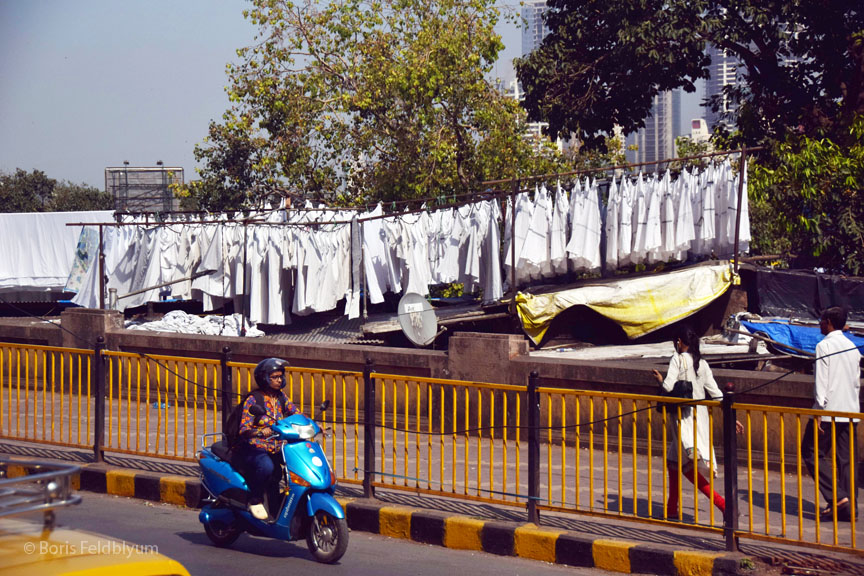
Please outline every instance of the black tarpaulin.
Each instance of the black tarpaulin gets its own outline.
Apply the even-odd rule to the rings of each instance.
[[[757,269],[755,275],[756,311],[763,316],[818,318],[823,309],[833,306],[842,306],[848,311],[850,321],[864,321],[864,280],[855,278],[801,271]]]

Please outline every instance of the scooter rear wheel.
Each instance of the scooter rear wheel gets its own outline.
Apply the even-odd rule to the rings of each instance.
[[[234,543],[242,532],[236,525],[223,526],[208,524],[204,524],[205,532],[214,545],[218,547],[227,547]]]
[[[347,549],[349,534],[347,522],[344,518],[337,518],[325,511],[319,510],[310,520],[306,539],[308,549],[317,561],[323,563],[335,563],[343,556]]]

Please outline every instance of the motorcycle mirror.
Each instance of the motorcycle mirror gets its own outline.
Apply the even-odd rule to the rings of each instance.
[[[254,416],[260,417],[266,415],[266,410],[261,406],[257,404],[253,404],[249,409],[249,412]]]
[[[319,411],[322,412],[326,411],[329,407],[330,405],[330,401],[328,400],[324,400],[319,407]]]

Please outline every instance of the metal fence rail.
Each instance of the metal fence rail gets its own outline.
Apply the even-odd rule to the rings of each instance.
[[[683,409],[673,404],[657,412],[656,403],[669,399],[654,396],[547,388],[538,388],[541,408],[541,436],[545,446],[544,466],[541,471],[541,482],[546,488],[540,495],[542,508],[561,511],[582,511],[597,514],[679,522],[705,527],[722,528],[723,515],[684,478],[689,475],[679,449],[680,444],[670,446],[673,428],[680,430],[679,412],[698,406],[704,407],[707,414],[709,431],[708,446],[702,446],[694,434],[693,445],[714,456],[715,430],[720,403],[716,401],[689,402]],[[709,490],[723,493],[721,486],[715,479],[718,469],[710,464],[707,478]],[[670,513],[666,505],[671,490],[680,505]],[[696,410],[693,416],[698,424],[701,410]],[[677,488],[669,490],[673,479]],[[674,463],[667,474],[667,464]]]
[[[517,386],[427,378],[420,378],[372,372],[368,376],[374,381],[377,419],[373,434],[366,437],[376,443],[379,449],[374,460],[374,472],[379,478],[374,484],[383,487],[408,489],[412,491],[448,495],[489,502],[524,503],[526,498],[527,463],[522,457],[524,446],[520,425],[526,388]]]
[[[0,378],[3,384],[0,388],[0,437],[66,446],[88,448],[93,444],[93,428],[89,424],[94,408],[91,385],[92,350],[16,344],[12,343],[0,343]]]
[[[286,385],[285,392],[291,402],[306,415],[323,420],[331,427],[322,440],[322,445],[340,482],[360,484],[361,440],[361,407],[363,373],[358,372],[288,367],[286,371]],[[257,387],[253,375],[255,364],[230,362],[226,364],[231,370],[233,380],[236,384],[232,405]],[[320,413],[319,406],[325,401],[329,401],[330,406],[324,415]]]
[[[362,483],[366,496],[373,496],[376,486],[528,508],[527,520],[537,522],[541,511],[603,515],[630,521],[653,522],[724,533],[728,549],[735,550],[741,537],[838,550],[864,555],[864,522],[859,521],[854,492],[848,521],[832,507],[824,520],[819,509],[837,500],[843,481],[857,484],[856,469],[838,471],[833,455],[844,432],[859,437],[861,431],[842,418],[863,419],[864,415],[738,403],[730,392],[720,401],[685,401],[654,396],[543,387],[536,372],[521,386],[377,373],[370,362],[362,372],[289,367],[285,392],[300,410],[330,427],[322,445],[340,482]],[[234,362],[227,347],[218,360],[106,351],[100,339],[93,350],[0,343],[0,438],[92,448],[98,462],[105,451],[193,461],[203,435],[219,433],[231,409],[254,387],[254,364]],[[692,444],[709,457],[701,491],[725,499],[725,514],[690,481],[698,478],[685,466],[680,415],[686,409],[696,413]],[[808,468],[804,429],[813,416],[827,417],[822,438],[811,441],[815,461]],[[827,474],[829,489],[824,494],[813,479],[820,474]],[[708,437],[700,439],[694,430],[707,420]],[[851,462],[858,462],[854,442],[847,448]],[[667,507],[670,495],[677,496],[679,507]],[[319,406],[327,400],[331,406],[322,415]]]
[[[850,421],[838,421],[837,418],[857,420],[864,419],[864,413],[848,413],[736,403],[734,407],[744,427],[744,440],[739,450],[739,458],[746,458],[745,476],[741,492],[746,504],[742,510],[742,532],[755,539],[783,541],[807,546],[828,547],[861,551],[863,522],[858,517],[857,495],[854,491],[849,495],[850,504],[848,521],[837,513],[838,486],[846,480],[851,487],[861,483],[856,477],[856,465],[860,457],[854,441],[847,448],[849,461],[853,463],[845,474],[838,470],[834,454],[838,449],[837,437],[844,431],[853,439],[856,435],[856,426]],[[819,466],[829,465],[831,490],[827,496],[821,493],[817,482],[813,481],[808,470],[806,454],[809,447],[813,454],[812,476],[820,476]],[[805,442],[805,429],[809,420],[814,417],[831,418],[821,423],[827,446],[820,451],[819,439],[814,433],[812,444]],[[772,435],[779,439],[780,450],[772,453],[768,448],[768,438]],[[827,505],[832,507],[827,521],[821,518],[820,509]]]
[[[220,361],[160,355],[141,355],[136,353],[103,351],[102,356],[105,360],[105,408],[106,412],[103,449],[115,452],[193,461],[202,435],[221,431],[221,388]]]

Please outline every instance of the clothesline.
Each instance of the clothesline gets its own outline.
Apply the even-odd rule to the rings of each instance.
[[[630,163],[612,166],[580,169],[571,171],[505,179],[482,181],[480,186],[507,183],[517,183],[533,181],[544,181],[551,182],[562,178],[620,170],[627,170],[645,166],[669,164],[677,162],[742,154],[764,150],[764,147],[747,147],[729,151],[721,151],[703,154],[638,163]],[[375,202],[361,206],[294,208],[281,207],[255,210],[257,212],[270,213],[282,210],[289,212],[344,211],[351,211],[372,210],[377,204],[397,206],[405,204],[439,202],[443,199],[452,199],[483,196],[503,197],[531,190],[530,188],[504,190],[488,190],[458,194],[444,195],[414,199],[396,200],[388,202]],[[175,214],[212,214],[206,211],[161,211],[158,215],[169,216]],[[464,205],[464,203],[446,205],[442,207],[452,207]],[[124,212],[115,214],[121,216],[133,213]],[[411,210],[404,213],[415,213],[420,210]],[[392,212],[381,217],[393,216]],[[213,223],[210,221],[198,221],[202,223]]]
[[[582,169],[572,171],[541,175],[536,175],[519,178],[515,178],[486,181],[482,182],[481,185],[497,184],[528,181],[550,181],[564,177],[571,176],[576,176],[618,170],[625,170],[643,166],[669,164],[676,162],[686,161],[721,156],[730,156],[736,154],[746,155],[746,153],[765,150],[765,147],[760,146],[756,147],[746,147],[730,151],[723,151],[690,156],[638,163],[631,163],[614,166]]]
[[[519,191],[517,181],[512,181],[515,185],[512,191],[482,192],[463,196],[472,196],[473,199],[457,204],[448,204],[441,206],[427,206],[417,209],[394,213],[385,214],[381,203],[371,212],[355,217],[350,220],[337,220],[323,221],[319,219],[311,219],[307,221],[280,221],[264,220],[259,217],[264,213],[273,214],[273,211],[261,211],[253,213],[248,217],[236,220],[230,220],[224,219],[199,221],[179,220],[155,223],[143,222],[134,222],[86,223],[73,223],[72,225],[98,227],[99,231],[98,247],[99,259],[99,274],[91,280],[91,288],[95,288],[92,284],[94,280],[99,286],[98,291],[100,296],[98,300],[100,307],[104,307],[105,286],[102,281],[106,277],[103,271],[105,257],[104,252],[103,228],[109,227],[119,231],[111,236],[114,251],[118,249],[116,245],[117,241],[134,243],[146,240],[148,242],[146,250],[156,252],[148,252],[143,257],[141,254],[128,256],[139,261],[136,265],[133,261],[124,265],[133,267],[127,270],[127,278],[137,289],[146,286],[151,286],[153,281],[160,277],[158,271],[160,266],[147,263],[154,258],[172,258],[164,253],[166,246],[170,245],[170,241],[166,240],[168,231],[177,239],[185,239],[187,245],[191,237],[204,234],[207,229],[212,231],[207,234],[214,234],[213,230],[219,230],[220,242],[225,242],[226,235],[232,230],[229,248],[233,251],[233,260],[223,260],[223,256],[218,256],[217,260],[222,263],[223,269],[220,269],[219,276],[222,283],[221,290],[211,286],[210,290],[214,296],[218,295],[221,298],[241,298],[241,305],[245,311],[245,301],[250,297],[247,292],[247,270],[249,263],[247,256],[247,249],[249,249],[249,242],[247,238],[247,227],[255,226],[256,230],[260,228],[262,232],[255,232],[252,242],[253,246],[257,246],[258,254],[253,249],[251,258],[259,264],[253,264],[260,267],[262,263],[267,261],[267,246],[275,242],[288,242],[287,229],[292,226],[300,231],[291,233],[293,241],[298,247],[304,242],[311,242],[314,251],[321,252],[315,256],[316,262],[315,266],[326,260],[325,255],[321,250],[333,250],[333,246],[327,248],[331,242],[336,242],[344,247],[339,249],[344,251],[346,243],[350,243],[349,260],[338,264],[337,260],[333,260],[332,266],[343,266],[358,259],[363,262],[359,264],[354,263],[350,264],[351,271],[345,276],[346,272],[341,273],[340,287],[346,282],[350,284],[345,286],[349,299],[349,305],[346,305],[346,314],[349,306],[356,312],[357,297],[362,293],[364,306],[369,292],[373,287],[370,283],[372,281],[371,274],[378,274],[377,283],[381,286],[376,288],[377,292],[373,294],[378,301],[382,301],[381,292],[391,290],[398,293],[402,291],[403,284],[400,275],[404,275],[410,282],[406,289],[412,288],[412,291],[427,293],[429,284],[433,283],[433,278],[437,279],[435,283],[443,278],[447,278],[446,282],[460,281],[464,274],[468,274],[465,278],[469,279],[469,284],[466,284],[466,291],[470,286],[478,286],[491,280],[491,284],[483,284],[485,296],[501,297],[494,294],[500,294],[500,285],[501,261],[499,227],[498,222],[501,218],[501,208],[497,200],[504,198],[510,198],[508,225],[504,227],[509,229],[510,238],[506,238],[509,231],[505,230],[505,241],[509,242],[510,260],[510,290],[515,291],[517,283],[514,278],[516,271],[517,242],[512,241],[513,233],[516,228],[516,221],[520,210],[517,206],[515,200],[519,196],[523,214],[537,213],[529,218],[535,220],[539,227],[545,213],[547,221],[552,223],[552,212],[555,212],[556,224],[552,225],[553,231],[557,230],[556,234],[565,234],[564,241],[571,259],[575,257],[582,267],[595,268],[599,260],[593,257],[584,257],[580,252],[583,248],[595,251],[599,249],[599,245],[604,230],[595,231],[591,235],[575,240],[576,223],[574,219],[577,214],[581,214],[587,209],[587,213],[598,212],[597,218],[601,217],[599,213],[601,204],[598,200],[596,192],[596,177],[590,185],[587,179],[585,181],[586,191],[592,190],[593,198],[587,199],[582,197],[577,178],[571,198],[568,202],[566,193],[559,187],[558,193],[553,195],[546,193],[545,189],[536,191],[534,200],[529,200],[531,189]],[[431,252],[421,256],[417,254],[409,253],[410,247],[420,247],[427,246],[423,249],[429,250],[428,245],[435,245],[440,247],[436,250],[445,250],[444,246],[449,239],[451,243],[455,240],[457,248],[463,246],[461,256],[458,251],[448,258],[466,258],[464,250],[468,249],[469,253],[474,254],[474,260],[460,261],[457,267],[442,275],[436,272],[431,276],[428,271],[417,277],[417,271],[429,266],[433,261],[438,262],[432,257]],[[549,265],[545,260],[549,255],[552,248],[551,240],[547,240],[549,232],[541,233],[542,239],[533,239],[529,245],[533,247],[523,255],[521,250],[517,251],[520,258],[520,271],[523,260],[531,266],[532,274],[540,276],[550,274]],[[384,250],[380,266],[385,266],[389,272],[381,272],[385,269],[370,268],[368,252],[365,256],[361,255],[367,250],[361,251],[359,240],[354,239],[356,234],[363,237],[362,243],[365,249],[371,238],[384,237],[386,232],[386,242],[390,242],[388,248],[381,248]],[[322,287],[318,278],[310,277],[308,287],[302,287],[303,291],[308,292],[307,297],[311,295],[314,302],[310,304],[303,300],[295,299],[294,308],[296,314],[298,309],[302,311],[323,311],[328,306],[334,307],[339,298],[329,298],[325,304],[316,303],[314,292],[317,286]],[[735,238],[733,255],[737,255],[738,249],[738,236],[740,221],[740,211],[737,207],[741,205],[741,196],[743,188],[743,179],[739,178],[738,202],[734,202],[730,196],[732,191],[728,186],[724,188],[726,196],[726,206],[729,211],[735,211]],[[283,254],[278,258],[289,258],[290,263],[284,264],[285,269],[294,268],[297,272],[297,282],[300,282],[300,274],[304,274],[302,281],[306,282],[306,257],[301,253],[302,249],[293,246],[289,249],[296,252],[296,256],[289,254]],[[568,269],[567,256],[561,252],[565,248],[561,240],[557,240],[554,249],[558,263],[553,268],[559,273]],[[437,228],[443,225],[451,226],[458,223],[463,235],[452,239],[450,232],[445,232],[445,228]],[[174,264],[179,268],[191,269],[198,265],[191,261],[178,261]],[[132,226],[148,229],[147,231],[131,232],[127,234],[119,234],[120,229]],[[267,228],[277,230],[282,227],[286,232],[280,234],[280,239],[262,231]],[[289,213],[302,219],[307,217],[307,213],[311,214],[312,210],[303,211],[299,210],[291,210]],[[728,231],[729,225],[727,220],[723,220],[724,230],[721,243],[728,242],[729,236]],[[592,169],[575,172],[569,175],[595,173],[616,168]],[[639,257],[642,249],[641,241],[632,240],[634,252]],[[470,241],[467,245],[462,243],[468,242],[468,236],[464,236],[469,220],[472,227],[477,227],[475,231],[471,232]],[[573,221],[574,228],[567,234],[562,231],[562,217],[565,227],[567,222]],[[629,254],[630,246],[621,251],[622,258],[621,262],[625,263],[629,261]],[[362,224],[368,223],[368,226],[358,227],[358,232],[353,231],[353,225],[349,231],[348,225],[353,223]],[[626,186],[634,187],[643,185],[641,173],[637,182],[635,179],[633,184],[626,184]],[[706,155],[701,155],[698,157],[708,157],[727,156],[731,153],[717,153]],[[417,214],[417,219],[410,222],[403,221],[404,217]],[[395,268],[397,259],[405,269],[404,274]],[[676,248],[678,254],[687,254],[687,246]],[[160,253],[154,241],[161,237],[162,253]],[[337,208],[332,211],[332,218],[337,218],[342,211]],[[225,279],[231,277],[230,293],[226,290]],[[316,240],[317,234],[335,234],[336,232],[341,236],[322,236]],[[357,277],[362,278],[361,282],[365,284],[365,289],[360,288]],[[590,209],[582,207],[580,203],[590,200],[588,205]],[[164,266],[172,266],[171,262],[162,262],[162,269],[167,270]],[[613,196],[610,192],[610,197],[607,203],[611,208],[613,200]],[[189,228],[202,227],[201,232],[194,232]],[[627,242],[631,242],[625,232],[621,232],[621,238],[628,238]],[[659,225],[665,224],[669,221],[669,217],[665,217]],[[262,281],[253,275],[252,282],[257,283]],[[275,269],[269,273],[273,278],[277,278]],[[156,236],[156,231],[160,229],[167,231]],[[623,197],[616,196],[613,201],[620,202]],[[474,215],[475,209],[482,210],[482,214]],[[444,214],[448,215],[447,225],[442,218]],[[743,160],[746,152],[743,148],[740,152]],[[648,249],[654,245],[649,243],[644,250],[648,253]],[[622,185],[622,190],[626,187],[623,179],[619,180]],[[345,258],[334,253],[333,258]],[[652,258],[667,258],[667,256],[659,256],[652,256]],[[238,281],[238,273],[242,280],[242,287]],[[725,174],[730,177],[731,172],[728,168]],[[642,220],[636,220],[637,216],[632,216],[634,223]],[[702,240],[698,240],[694,246],[701,245]],[[471,205],[471,210],[464,211],[465,207]],[[384,221],[383,225],[375,224],[379,220]],[[242,241],[242,260],[239,252]],[[539,209],[535,209],[535,204],[543,206]],[[687,174],[686,169],[682,174],[681,179]],[[482,253],[482,260],[475,260]],[[219,254],[223,254],[223,248],[219,248]],[[241,233],[239,229],[242,225],[242,236],[237,236]],[[179,223],[180,227],[179,232],[175,229]],[[736,206],[729,209],[733,201]],[[668,250],[662,254],[673,254]],[[115,261],[113,266],[119,265],[119,261]],[[295,296],[299,293],[295,285]],[[695,248],[697,255],[701,248]],[[608,251],[609,247],[607,246],[607,256],[612,253]],[[496,233],[492,236],[488,236],[492,231]],[[655,174],[654,184],[658,183]],[[587,226],[580,224],[583,228],[587,230]],[[327,211],[318,209],[317,212],[325,212]],[[278,248],[283,252],[287,248]],[[226,251],[224,258],[229,258]],[[442,251],[436,258],[441,258]],[[233,225],[230,228],[226,227],[227,224]],[[138,240],[132,242],[133,236]],[[668,181],[668,170],[665,177]],[[616,230],[615,237],[620,234]],[[713,242],[714,238],[706,238]],[[349,285],[354,286],[348,291]],[[723,244],[725,250],[728,244]],[[571,241],[567,241],[568,234]],[[562,266],[561,262],[564,262],[564,269]],[[505,263],[504,268],[509,268]],[[478,201],[478,197],[484,199]],[[598,246],[592,246],[595,242]],[[144,281],[145,275],[148,281]],[[422,282],[417,278],[423,278]],[[282,282],[278,279],[273,281]],[[705,195],[704,191],[699,193]],[[748,229],[748,240],[749,238],[749,227]],[[631,197],[633,193],[628,193]],[[457,216],[457,220],[452,219]],[[538,240],[542,244],[537,244]],[[264,282],[268,282],[265,277]],[[669,186],[668,182],[664,185]],[[651,215],[650,219],[655,218]],[[614,187],[614,178],[612,183]],[[598,227],[592,224],[594,228]],[[132,271],[134,268],[137,272]],[[433,234],[435,239],[433,242]],[[728,218],[728,215],[723,217]]]

